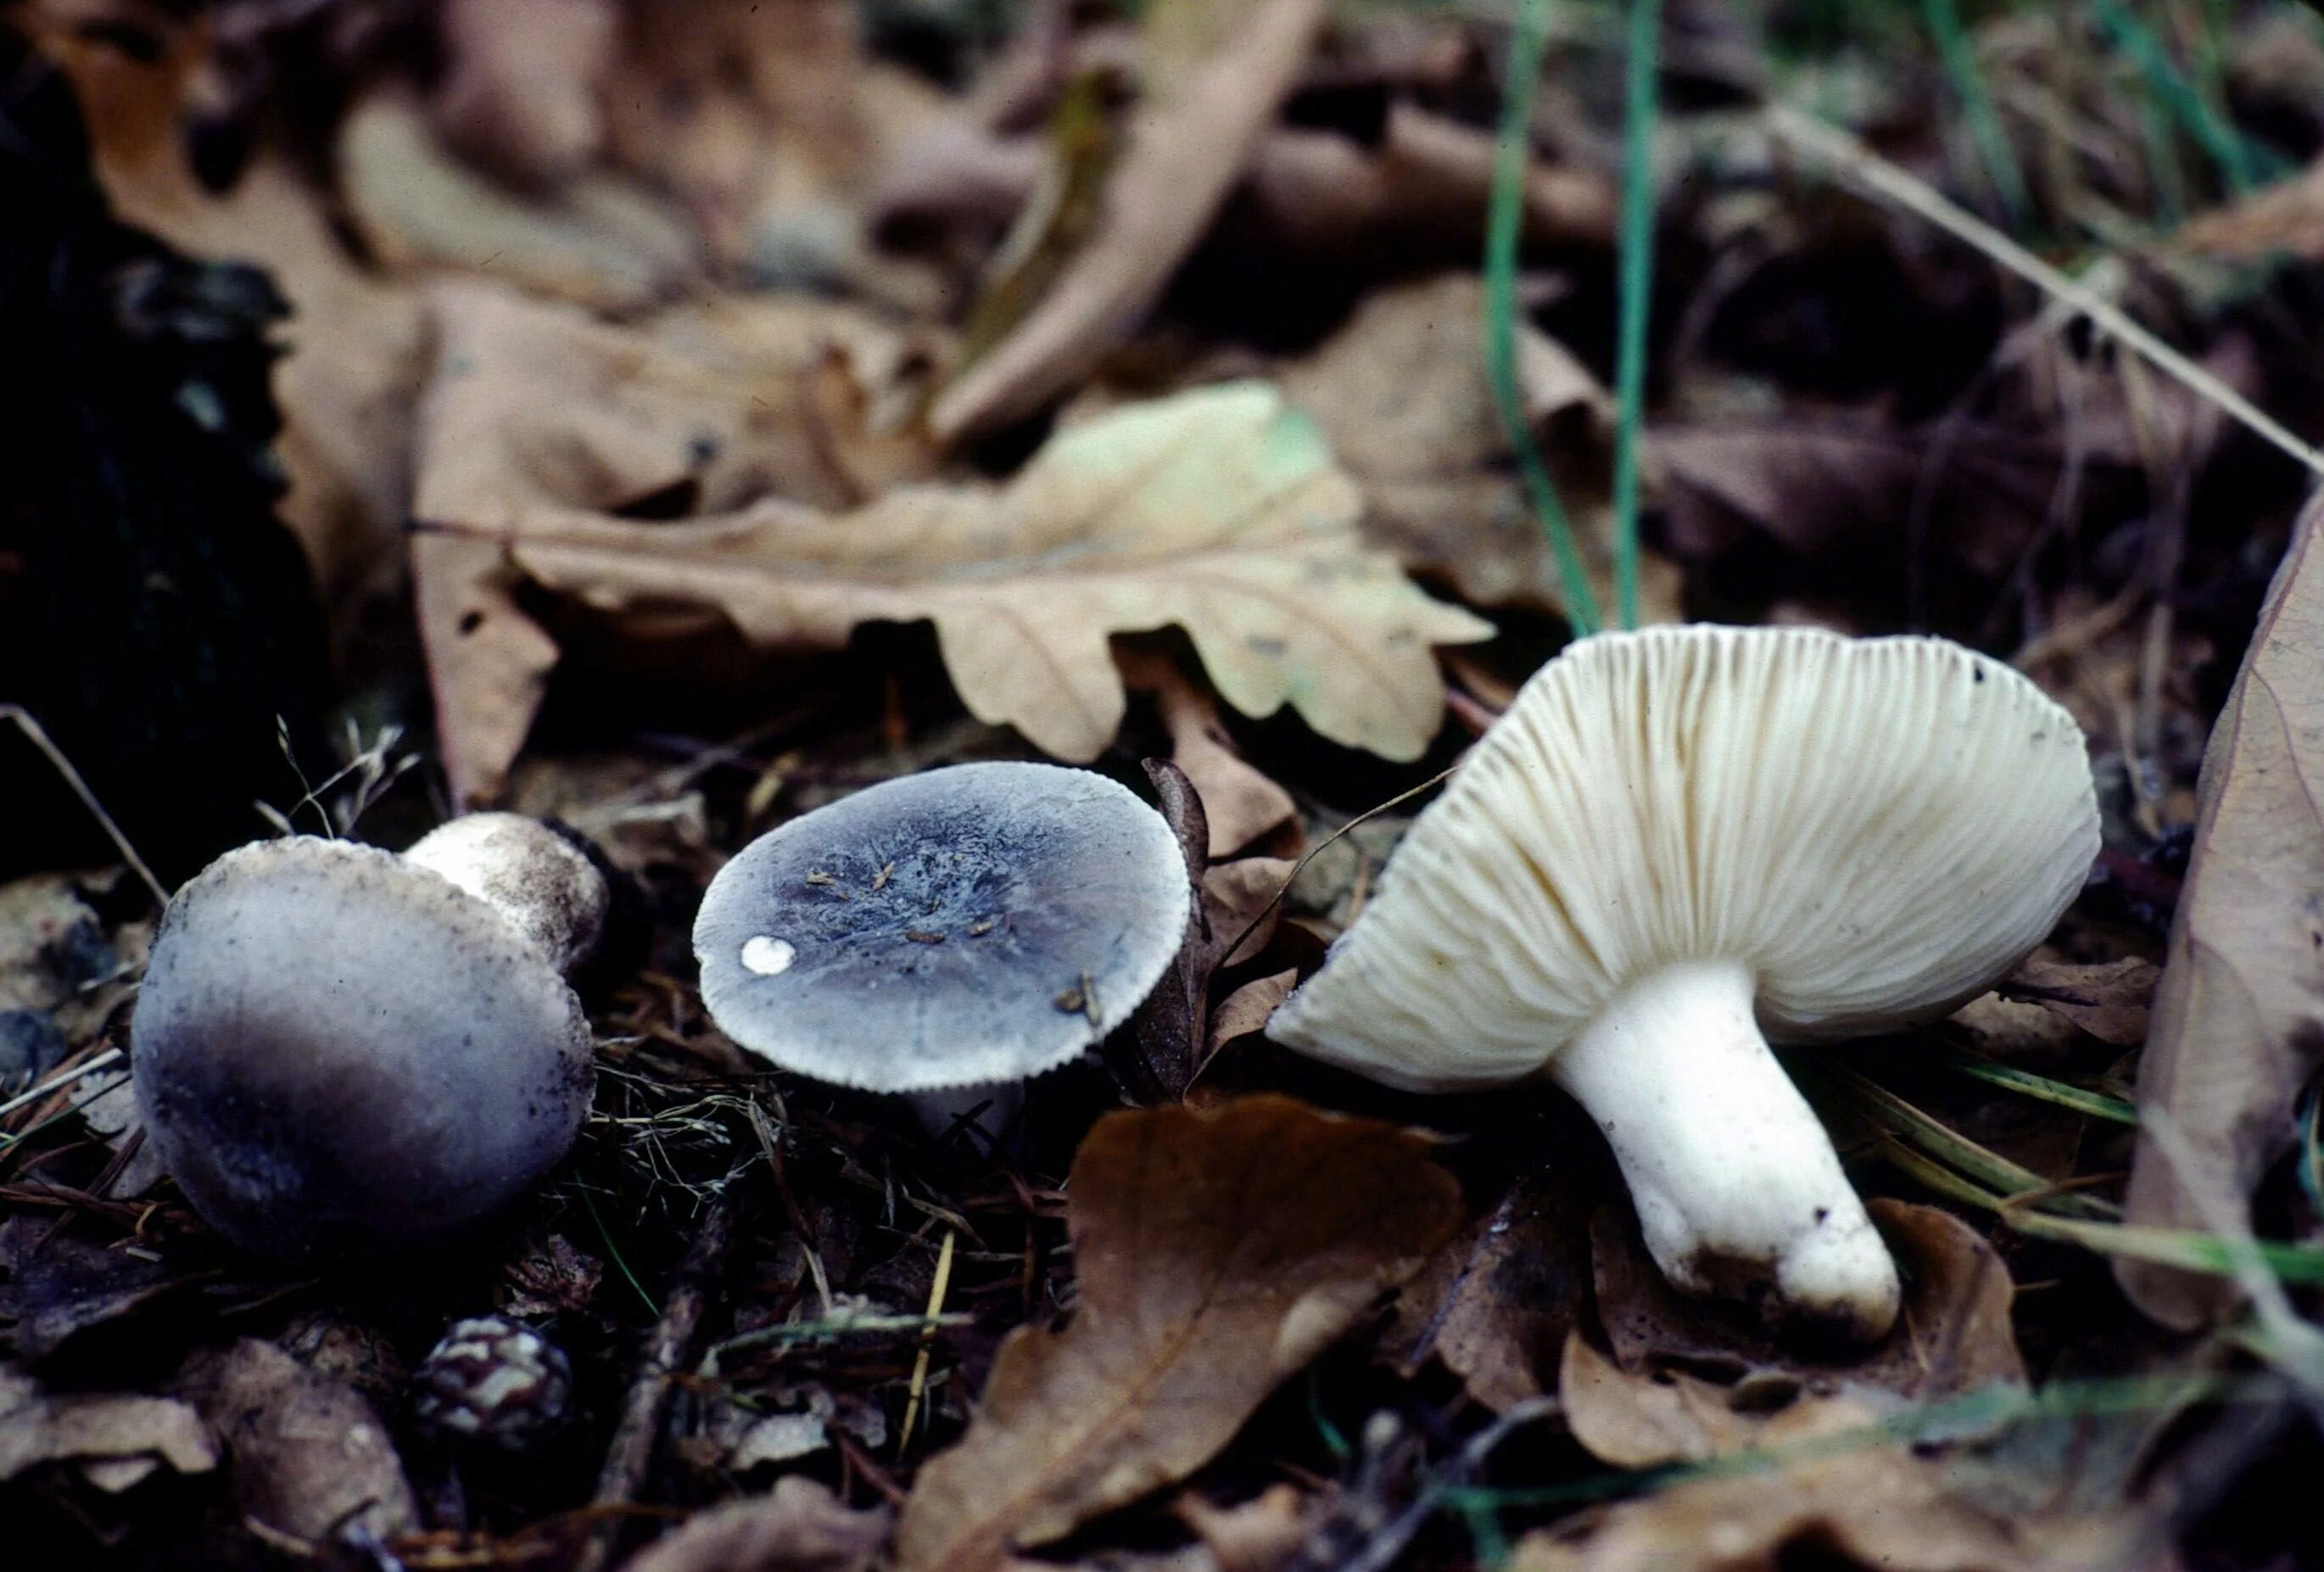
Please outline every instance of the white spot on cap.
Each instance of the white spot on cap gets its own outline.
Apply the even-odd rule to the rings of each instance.
[[[747,970],[761,976],[776,976],[788,969],[796,957],[796,948],[789,941],[769,936],[755,936],[746,940],[741,949],[741,962]]]

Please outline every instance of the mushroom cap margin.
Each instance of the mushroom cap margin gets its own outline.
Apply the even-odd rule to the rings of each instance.
[[[1773,1040],[1801,1041],[1864,1035],[1948,1013],[1984,988],[2044,938],[2081,886],[2099,845],[2095,794],[2081,732],[2070,716],[2013,669],[1945,640],[1914,636],[1857,641],[1815,629],[1688,625],[1602,634],[1578,642],[1535,675],[1437,802],[1419,816],[1360,920],[1269,1022],[1269,1036],[1313,1056],[1409,1090],[1443,1090],[1505,1083],[1536,1072],[1622,987],[1674,961],[1732,957],[1753,966],[1760,1025]]]

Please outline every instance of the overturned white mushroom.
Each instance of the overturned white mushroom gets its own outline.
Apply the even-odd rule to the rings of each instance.
[[[1278,1041],[1389,1084],[1425,1092],[1480,1087],[1545,1072],[1592,1114],[1622,1165],[1650,1251],[1674,1284],[1699,1291],[1773,1290],[1780,1310],[1876,1337],[1893,1322],[1899,1299],[1895,1270],[1818,1122],[1766,1045],[1873,1034],[1948,1013],[1998,978],[2045,936],[2083,883],[2099,838],[2083,736],[2070,717],[2011,669],[1941,639],[1849,640],[1815,630],[1691,626],[1603,635],[1578,643],[1536,676],[1397,852],[1380,892],[1268,1028]]]

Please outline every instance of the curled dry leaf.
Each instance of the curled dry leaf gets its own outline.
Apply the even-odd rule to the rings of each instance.
[[[625,1564],[624,1572],[864,1572],[888,1539],[889,1515],[885,1510],[857,1511],[845,1506],[825,1487],[805,1477],[788,1476],[779,1480],[770,1494],[730,1503],[696,1513],[678,1529],[644,1549]]]
[[[844,308],[777,301],[670,313],[650,333],[599,325],[572,309],[540,303],[492,284],[444,281],[429,291],[438,348],[437,372],[420,409],[416,517],[423,523],[460,523],[472,534],[421,530],[411,547],[420,625],[438,705],[443,759],[456,798],[466,803],[497,799],[535,713],[558,648],[514,599],[521,577],[498,537],[521,532],[530,510],[543,504],[609,511],[656,497],[687,496],[709,508],[728,508],[766,491],[832,504],[917,470],[911,443],[877,433],[896,416],[883,398],[917,362],[909,341]]]
[[[2133,1225],[2210,1231],[2246,1225],[2248,1199],[2265,1170],[2294,1143],[2294,1101],[2324,1060],[2324,503],[2311,503],[2296,526],[2232,692],[2207,748],[2200,781],[2194,849],[2153,1002],[2152,1031],[2138,1070],[2139,1138],[2126,1202]],[[2224,1314],[2236,1296],[2232,1282],[2123,1258],[2116,1263],[2118,1281],[2145,1313],[2175,1328],[2192,1329]],[[2151,1126],[2164,1121],[2177,1138],[2166,1148]]]
[[[599,152],[606,132],[602,98],[612,65],[619,20],[617,0],[447,0],[438,20],[447,69],[429,106],[433,124],[447,145],[466,160],[519,186],[551,186],[580,173]]]
[[[2145,1040],[2161,967],[2136,956],[2087,965],[2030,957],[2000,985],[1999,991],[2011,999],[2037,1004],[2102,1041],[2118,1047],[2134,1047]]]
[[[1544,1395],[1560,1348],[1588,1309],[1591,1271],[1587,1247],[1590,1200],[1576,1184],[1551,1179],[1522,1182],[1436,1256],[1399,1295],[1396,1320],[1384,1339],[1384,1352],[1409,1376],[1433,1355],[1461,1378],[1471,1397],[1496,1413],[1505,1413],[1523,1401]]]
[[[433,500],[432,476],[423,476],[421,512],[449,562],[436,582],[421,564],[422,614],[447,731],[476,730],[456,779],[468,791],[494,789],[528,723],[555,649],[515,606],[506,569],[614,615],[715,608],[756,644],[836,646],[865,621],[931,622],[962,701],[980,720],[1013,725],[1047,753],[1073,761],[1092,760],[1112,740],[1127,705],[1108,635],[1176,624],[1186,630],[1222,696],[1247,714],[1268,715],[1287,701],[1325,738],[1403,760],[1418,756],[1436,731],[1444,698],[1432,646],[1486,637],[1489,624],[1425,596],[1355,535],[1358,495],[1319,437],[1265,385],[1238,383],[1119,410],[1058,435],[1006,486],[906,486],[851,513],[831,516],[773,499],[727,515],[666,524],[636,523],[577,508],[493,499],[479,508]],[[453,392],[430,399],[429,452],[457,449]],[[461,641],[480,639],[490,618],[513,650],[470,658]]]
[[[1022,1327],[1003,1344],[973,1423],[960,1444],[926,1465],[899,1524],[898,1560],[906,1572],[968,1572],[1007,1566],[1013,1551],[1050,1541],[1197,1468],[1223,1447],[1266,1395],[1349,1327],[1380,1294],[1408,1278],[1458,1224],[1461,1205],[1453,1179],[1431,1161],[1425,1138],[1388,1124],[1323,1114],[1286,1097],[1266,1095],[1202,1111],[1176,1107],[1110,1115],[1099,1123],[1078,1153],[1068,1185],[1068,1220],[1080,1289],[1073,1318],[1063,1332]]]
[[[1904,1308],[1891,1336],[1858,1358],[1836,1360],[1775,1341],[1738,1308],[1683,1297],[1670,1289],[1645,1253],[1633,1221],[1609,1208],[1600,1211],[1591,1230],[1599,1318],[1615,1356],[1610,1368],[1646,1384],[1673,1367],[1735,1373],[1732,1385],[1686,1389],[1686,1404],[1721,1402],[1736,1411],[1741,1429],[1702,1431],[1677,1456],[1709,1456],[1790,1406],[1841,1401],[1884,1414],[1905,1401],[1941,1399],[1998,1384],[2022,1386],[2027,1379],[2010,1319],[2014,1290],[2006,1264],[1973,1229],[1944,1209],[1881,1197],[1866,1205],[1896,1256],[1905,1284]],[[1637,1386],[1597,1391],[1610,1435],[1618,1421],[1611,1405],[1626,1395],[1661,1404]],[[1655,1410],[1657,1424],[1670,1419],[1667,1404]],[[1624,1443],[1626,1461],[1638,1447]]]
[[[1483,284],[1471,273],[1385,289],[1371,295],[1332,339],[1283,374],[1286,398],[1315,419],[1367,494],[1366,534],[1413,569],[1443,575],[1479,604],[1561,607],[1563,595],[1539,522],[1526,501],[1486,375]],[[1556,342],[1521,323],[1517,365],[1526,417],[1554,463],[1578,458],[1564,491],[1589,567],[1600,583],[1610,576],[1609,517],[1600,480],[1611,400],[1587,370]],[[1649,556],[1641,564],[1642,617],[1651,623],[1678,618],[1680,581],[1669,564]]]
[[[419,107],[399,89],[381,89],[351,113],[341,131],[337,164],[355,222],[374,252],[390,264],[485,271],[540,292],[610,310],[634,309],[667,297],[699,273],[701,263],[695,236],[647,194],[612,175],[586,173],[552,190],[523,195],[496,183],[456,160],[437,141]]]
[[[1959,1473],[1946,1462],[1868,1439],[1864,1447],[1791,1464],[1686,1480],[1632,1503],[1586,1514],[1527,1536],[1508,1565],[1508,1572],[1776,1572],[1809,1556],[1818,1567],[1878,1568],[1882,1572],[2085,1572],[2089,1567],[2159,1566],[2129,1557],[2135,1540],[2134,1524],[2103,1518],[2044,1518],[2031,1516],[2021,1501],[1987,1490],[1985,1475]]]
[[[162,1464],[180,1474],[205,1473],[217,1461],[200,1416],[186,1403],[165,1398],[121,1393],[60,1393],[46,1392],[31,1375],[0,1363],[0,1482],[40,1465],[62,1461],[91,1465]]]
[[[1201,799],[1208,827],[1208,855],[1214,860],[1231,857],[1296,820],[1296,808],[1287,791],[1241,757],[1219,718],[1215,705],[1166,657],[1149,651],[1121,648],[1116,655],[1129,687],[1151,693],[1172,743],[1172,763],[1186,774]],[[1271,846],[1275,850],[1296,850],[1295,825],[1291,847]]]
[[[327,1543],[357,1524],[383,1540],[411,1531],[419,1523],[418,1505],[387,1429],[369,1402],[346,1383],[318,1373],[269,1343],[245,1337],[229,1349],[197,1361],[183,1377],[187,1391],[231,1456],[235,1497],[245,1513],[274,1529],[316,1543]]]
[[[940,396],[929,412],[932,430],[947,443],[985,432],[1037,411],[1066,391],[1137,328],[1246,169],[1255,145],[1309,57],[1325,14],[1323,0],[1263,0],[1246,11],[1202,65],[1171,83],[1139,113],[1107,188],[1103,215],[1094,236],[1065,266],[1041,302],[1004,338]]]

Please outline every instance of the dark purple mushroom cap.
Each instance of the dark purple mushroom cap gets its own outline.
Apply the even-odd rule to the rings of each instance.
[[[370,847],[309,837],[247,845],[221,857],[176,893],[161,923],[133,1020],[134,1084],[150,1138],[194,1208],[220,1233],[254,1253],[291,1260],[427,1246],[456,1234],[522,1194],[567,1151],[590,1107],[591,1034],[578,1002],[552,965],[491,907],[439,875]]]
[[[1006,762],[958,765],[882,783],[797,818],[754,842],[721,870],[706,892],[694,930],[704,1001],[715,1021],[740,1044],[781,1067],[828,1082],[886,1093],[1018,1080],[1066,1064],[1125,1019],[1152,989],[1183,945],[1191,918],[1191,889],[1183,855],[1164,818],[1125,787],[1100,774],[1048,764]]]

